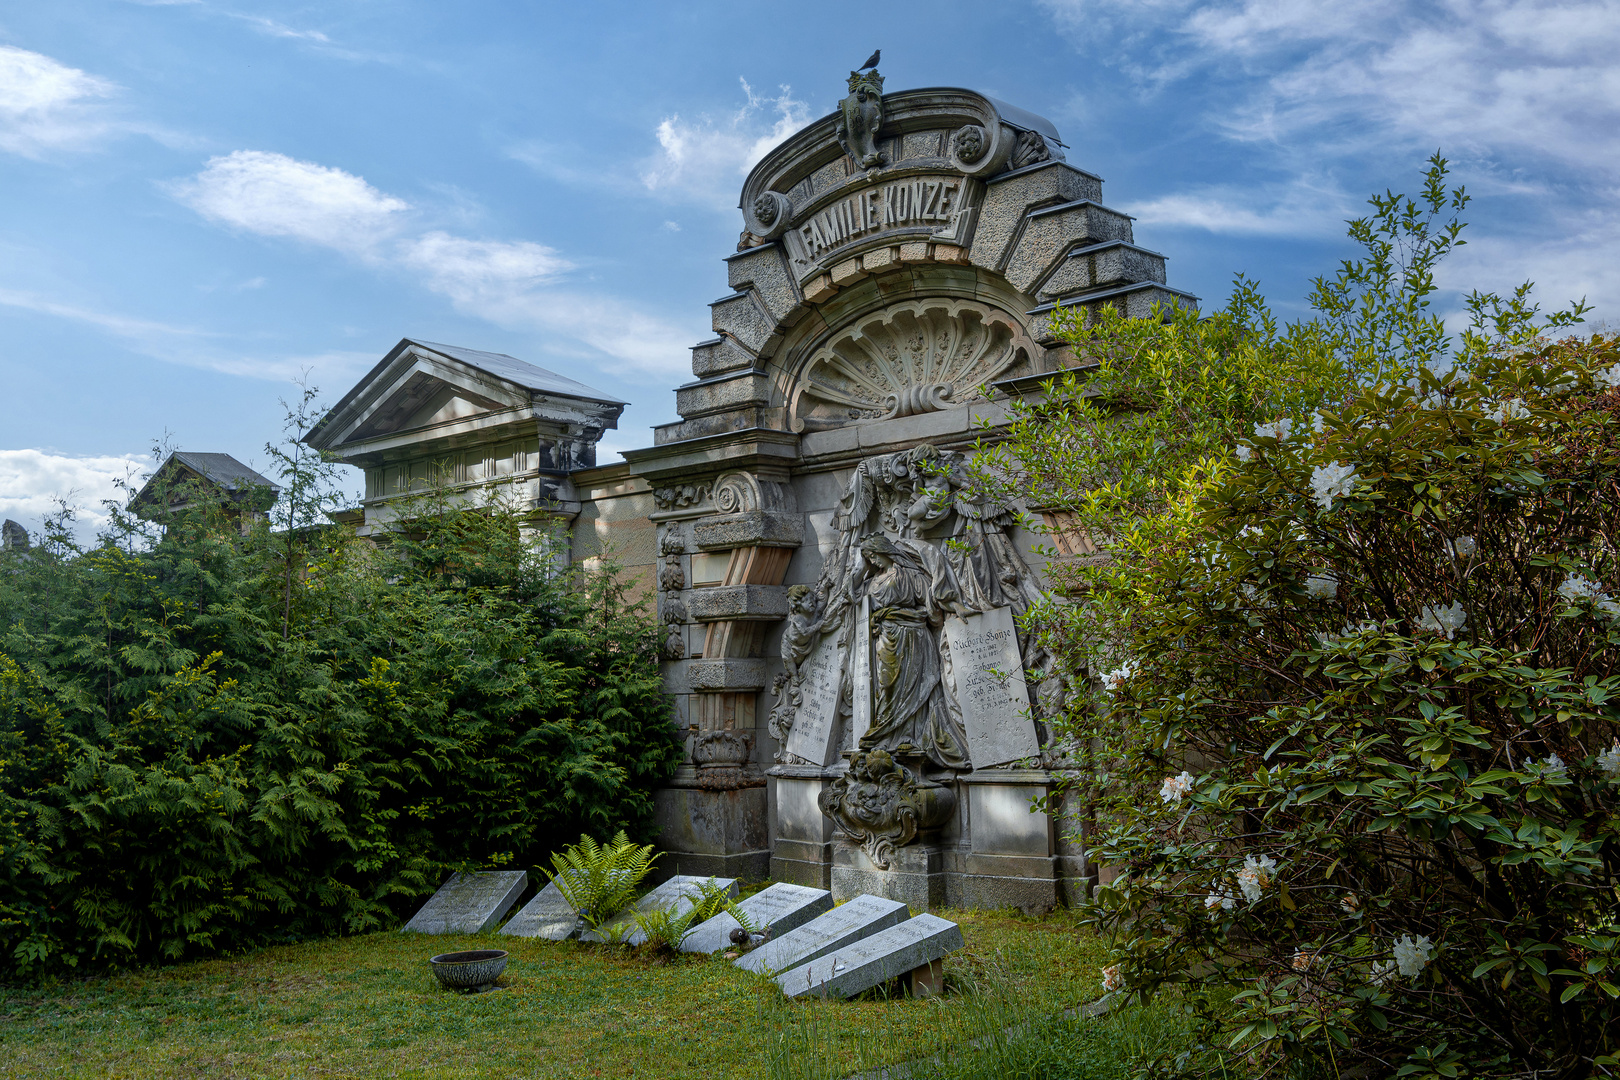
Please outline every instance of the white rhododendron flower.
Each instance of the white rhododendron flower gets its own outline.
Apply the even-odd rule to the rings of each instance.
[[[1616,364],[1594,374],[1594,382],[1598,389],[1612,389],[1620,386],[1620,364]]]
[[[1337,581],[1331,576],[1313,575],[1307,578],[1305,583],[1307,594],[1311,597],[1316,598],[1335,599],[1337,592]]]
[[[1348,496],[1353,490],[1360,477],[1354,467],[1336,461],[1313,469],[1311,483],[1314,497],[1325,511],[1331,511],[1335,498]]]
[[[1212,918],[1217,918],[1221,911],[1230,911],[1234,908],[1236,899],[1228,890],[1222,888],[1210,892],[1203,903]]]
[[[1419,975],[1431,959],[1433,947],[1427,935],[1414,938],[1408,934],[1395,942],[1394,949],[1395,963],[1401,975],[1409,978]]]
[[[1194,780],[1189,772],[1183,771],[1179,776],[1171,777],[1166,777],[1161,786],[1160,795],[1162,802],[1173,804],[1179,803],[1181,799],[1192,791]]]
[[[1111,992],[1121,989],[1124,985],[1124,980],[1118,964],[1108,966],[1102,969],[1102,985],[1105,992]]]
[[[1570,574],[1560,585],[1557,591],[1567,602],[1573,604],[1581,600],[1590,600],[1595,602],[1608,599],[1608,595],[1600,583],[1579,575]]]
[[[1118,668],[1103,675],[1102,679],[1105,689],[1111,693],[1121,689],[1124,685],[1135,673],[1134,667],[1127,662]]]
[[[1567,774],[1567,764],[1555,753],[1548,756],[1542,763],[1542,767],[1545,772],[1561,775]]]
[[[1395,975],[1396,967],[1394,961],[1374,961],[1371,966],[1370,982],[1376,986],[1385,985],[1391,981]]]
[[[1505,424],[1514,420],[1521,419],[1529,416],[1529,409],[1521,399],[1515,397],[1506,400],[1494,406],[1489,414],[1500,424]]]
[[[1238,445],[1235,449],[1235,454],[1240,462],[1247,463],[1253,458],[1253,451],[1251,447],[1247,445]]]
[[[1273,438],[1280,441],[1285,440],[1289,437],[1292,427],[1292,421],[1285,419],[1280,419],[1267,424],[1256,424],[1254,430],[1255,438]]]
[[[1320,411],[1313,414],[1311,421],[1311,429],[1314,433],[1319,435],[1323,432],[1325,424],[1324,416]]]
[[[1620,779],[1620,739],[1617,739],[1608,750],[1598,754],[1596,758],[1596,765],[1611,779]]]
[[[1454,639],[1456,632],[1464,627],[1466,620],[1466,614],[1459,600],[1448,607],[1438,607],[1424,606],[1420,614],[1418,628],[1445,634],[1448,640]]]
[[[1237,874],[1238,885],[1244,896],[1252,905],[1261,899],[1263,890],[1271,884],[1276,864],[1269,855],[1254,856],[1247,855],[1244,866]]]
[[[1473,556],[1477,550],[1477,543],[1474,537],[1463,536],[1447,542],[1447,546],[1451,553],[1453,558],[1467,558]]]
[[[1596,602],[1594,606],[1597,612],[1605,618],[1612,621],[1620,618],[1620,603],[1611,598],[1604,598]]]

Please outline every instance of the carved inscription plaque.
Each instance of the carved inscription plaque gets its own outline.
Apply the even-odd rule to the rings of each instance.
[[[913,177],[867,187],[847,195],[805,217],[783,236],[795,270],[801,278],[820,271],[838,258],[842,247],[887,232],[923,235],[942,242],[965,244],[968,238],[980,184],[957,175]]]
[[[827,764],[835,757],[839,690],[843,673],[845,652],[836,645],[836,635],[825,636],[800,667],[802,678],[800,685],[801,696],[786,743],[786,751],[800,758],[819,764]]]
[[[1030,708],[1012,609],[1000,607],[964,618],[952,616],[944,622],[957,694],[967,734],[969,756],[975,768],[1004,764],[1039,754],[1039,748]]]

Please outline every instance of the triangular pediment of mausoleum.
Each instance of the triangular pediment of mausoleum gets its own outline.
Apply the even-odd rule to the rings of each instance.
[[[346,395],[311,432],[307,441],[322,449],[382,448],[401,440],[416,441],[438,437],[459,439],[491,427],[535,421],[537,403],[544,402],[546,416],[580,413],[581,419],[598,414],[616,414],[622,404],[591,387],[508,356],[405,339]]]

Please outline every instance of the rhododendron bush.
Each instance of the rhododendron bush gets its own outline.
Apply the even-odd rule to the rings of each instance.
[[[1055,664],[1043,679],[1069,691],[1045,759],[1067,782],[1059,808],[1103,875],[1087,918],[1117,945],[1102,991],[1125,999],[1179,994],[1206,1026],[1199,1044],[1147,1069],[1211,1075],[1610,1076],[1620,1050],[1620,587],[1620,350],[1614,335],[1550,340],[1580,319],[1582,304],[1542,319],[1523,286],[1508,298],[1470,294],[1471,328],[1454,339],[1428,307],[1435,263],[1461,241],[1463,193],[1445,188],[1445,161],[1435,157],[1420,200],[1376,195],[1373,216],[1350,224],[1368,256],[1315,283],[1316,318],[1278,329],[1253,284],[1240,277],[1229,307],[1207,318],[1165,311],[1162,320],[1059,321],[1086,368],[1048,386],[1043,400],[1016,406],[1008,439],[980,454],[983,475],[1045,516],[1054,597],[1028,617]]]
[[[1098,694],[1097,733],[1121,733],[1130,751],[1104,760],[1091,856],[1121,874],[1099,892],[1095,920],[1119,935],[1117,987],[1144,996],[1180,983],[1222,1029],[1211,1053],[1246,1054],[1253,1068],[1295,1057],[1439,1074],[1585,1075],[1620,1051],[1620,609],[1620,347],[1598,338],[1485,361],[1472,372],[1366,391],[1286,425],[1261,425],[1178,512],[1147,562],[1093,577],[1092,611],[1108,611],[1130,674]]]

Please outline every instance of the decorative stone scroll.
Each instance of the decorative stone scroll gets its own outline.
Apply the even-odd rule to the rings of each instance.
[[[971,393],[1027,360],[1035,348],[1013,316],[983,304],[960,300],[922,300],[894,305],[846,328],[815,353],[806,364],[791,394],[790,412],[797,430],[814,430],[939,410],[957,405]]]
[[[947,822],[955,808],[956,798],[950,789],[923,779],[882,750],[852,754],[849,770],[822,790],[817,803],[824,814],[832,819],[842,833],[857,841],[880,869],[888,869],[895,848],[912,842],[921,834]]]

